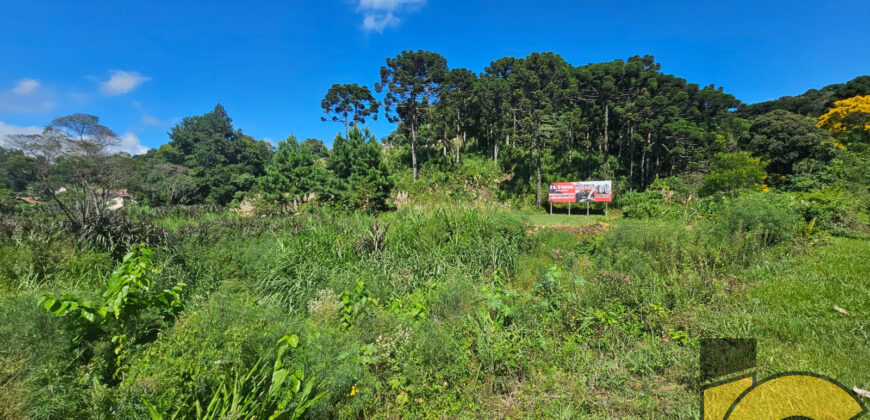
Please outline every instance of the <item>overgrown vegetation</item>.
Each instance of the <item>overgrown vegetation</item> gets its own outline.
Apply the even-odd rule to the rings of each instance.
[[[221,106],[204,115],[186,118],[172,130],[170,143],[139,158],[107,153],[116,136],[95,117],[79,114],[57,119],[40,135],[15,137],[16,151],[0,150],[4,178],[0,212],[0,418],[696,418],[698,411],[697,343],[702,336],[740,336],[760,339],[759,372],[802,369],[831,375],[850,387],[870,388],[867,354],[870,291],[862,281],[868,272],[868,132],[862,95],[834,100],[829,116],[816,120],[781,110],[757,115],[720,90],[700,87],[661,72],[651,56],[575,68],[551,53],[496,60],[480,75],[452,68],[436,53],[407,51],[388,61],[376,91],[389,91],[385,106],[399,128],[382,144],[358,124],[377,114],[378,104],[368,87],[335,85],[326,96],[322,108],[347,128],[328,148],[316,139],[280,141],[276,150],[236,129]],[[615,214],[584,216],[543,213],[541,183],[597,176],[615,180]]]

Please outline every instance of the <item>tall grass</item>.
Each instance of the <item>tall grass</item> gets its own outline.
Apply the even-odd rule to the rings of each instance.
[[[73,291],[83,297],[100,289],[114,263],[111,255],[79,247],[73,240],[2,242],[0,248],[16,258],[0,261],[5,288],[0,296],[0,343],[0,362],[0,384],[15,403],[0,414],[15,417],[146,417],[150,409],[161,416],[197,417],[197,402],[204,416],[211,401],[220,408],[267,398],[277,358],[275,342],[289,333],[298,335],[298,346],[284,356],[283,366],[298,366],[324,395],[305,410],[307,418],[413,417],[451,417],[694,418],[697,414],[697,337],[716,333],[782,336],[796,342],[802,333],[842,337],[833,342],[860,355],[861,324],[832,323],[832,334],[775,318],[772,327],[756,323],[768,315],[753,309],[753,298],[776,305],[805,300],[800,313],[825,310],[832,301],[862,316],[861,298],[870,298],[857,280],[864,266],[845,263],[863,251],[862,241],[833,243],[848,248],[850,257],[834,258],[830,247],[809,262],[813,275],[805,279],[789,265],[815,254],[799,201],[751,194],[740,206],[718,206],[705,217],[629,220],[614,217],[529,214],[479,205],[416,205],[377,215],[310,208],[300,214],[266,218],[247,218],[206,209],[140,215],[171,231],[171,240],[155,245],[153,289],[160,290],[184,281],[183,313],[154,333],[153,341],[129,349],[129,367],[117,385],[95,382],[78,361],[92,359],[86,352],[112,351],[112,342],[85,348],[78,344],[72,327],[35,306],[37,294]],[[849,280],[841,284],[822,274],[835,261]],[[762,294],[739,297],[755,283],[766,285]],[[814,352],[813,363],[840,375]],[[839,351],[836,360],[863,373]],[[811,303],[815,294],[825,295],[825,308]],[[38,255],[49,256],[41,268],[34,265]],[[794,356],[784,344],[775,354]],[[782,282],[764,283],[784,274]]]

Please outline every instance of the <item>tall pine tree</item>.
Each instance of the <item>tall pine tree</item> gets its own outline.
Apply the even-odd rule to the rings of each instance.
[[[277,205],[282,211],[286,211],[293,203],[303,202],[309,194],[321,194],[325,191],[329,176],[312,149],[304,146],[297,142],[296,137],[292,135],[286,139],[280,142],[272,160],[265,168],[266,174],[260,178],[260,190],[264,199]]]
[[[382,158],[381,147],[369,130],[361,131],[357,126],[350,130],[348,138],[337,136],[327,165],[334,175],[334,193],[339,201],[349,206],[373,210],[381,210],[386,208],[386,202],[392,189],[393,185],[388,168]]]

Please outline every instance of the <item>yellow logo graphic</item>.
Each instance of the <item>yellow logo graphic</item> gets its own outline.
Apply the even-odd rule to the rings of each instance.
[[[861,403],[844,387],[833,380],[816,374],[803,372],[790,372],[772,376],[757,382],[753,376],[749,376],[707,386],[702,390],[702,420],[750,420],[805,418],[820,420],[846,420],[855,419],[864,414],[865,410]]]

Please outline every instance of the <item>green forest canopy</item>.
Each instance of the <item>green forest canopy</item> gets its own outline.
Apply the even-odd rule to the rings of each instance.
[[[815,126],[815,120],[837,100],[870,93],[870,76],[861,76],[843,84],[831,85],[796,96],[747,106],[714,84],[702,87],[661,71],[661,65],[648,55],[575,67],[553,52],[533,53],[523,58],[506,57],[495,60],[480,72],[448,67],[446,59],[436,52],[410,50],[388,59],[373,90],[384,93],[383,106],[388,120],[399,123],[395,131],[381,141],[388,149],[385,173],[411,170],[415,181],[420,167],[449,172],[470,157],[491,160],[502,175],[501,192],[514,197],[534,197],[540,206],[542,185],[553,181],[598,178],[615,179],[618,190],[643,190],[658,178],[710,172],[713,156],[746,150],[762,160],[772,174],[771,185],[789,186],[790,177],[801,175],[802,185],[818,186],[823,166],[834,157],[830,133]],[[219,103],[211,112],[186,118],[170,130],[168,143],[139,157],[118,156],[113,162],[121,184],[151,205],[194,203],[228,204],[241,201],[248,193],[261,191],[269,166],[279,165],[272,144],[254,139],[233,125],[225,109]],[[0,152],[0,170],[7,190],[41,196],[50,192],[41,180],[53,178],[55,187],[66,182],[59,168],[83,164],[81,148],[50,141],[58,135],[50,127],[41,135],[13,136],[11,149]],[[353,126],[377,116],[381,105],[367,86],[335,84],[327,91],[321,106],[329,120]],[[321,140],[308,139],[304,149],[324,170],[329,156]],[[865,148],[866,133],[849,146],[858,152]],[[320,197],[336,197],[325,193],[329,179],[318,180]],[[297,195],[317,192],[313,186],[301,192],[289,187],[287,193]],[[368,190],[389,191],[390,186],[368,186]],[[110,143],[92,149],[108,154]],[[349,128],[340,139],[352,137]],[[269,189],[268,195],[283,194]]]

